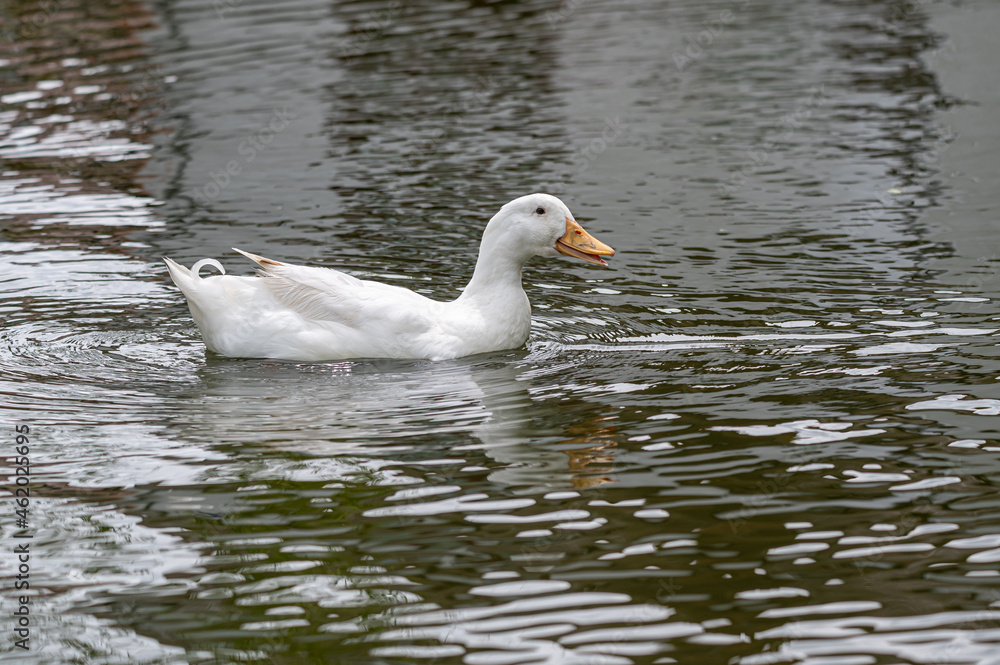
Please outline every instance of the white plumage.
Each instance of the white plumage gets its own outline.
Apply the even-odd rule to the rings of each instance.
[[[526,341],[530,328],[530,305],[521,284],[521,268],[530,257],[564,254],[607,266],[600,256],[614,254],[614,250],[593,238],[576,223],[567,207],[557,197],[535,193],[506,203],[485,228],[474,275],[462,293],[454,302],[438,302],[404,288],[360,279],[332,269],[284,264],[236,249],[260,266],[257,277],[228,276],[219,261],[202,258],[190,270],[165,257],[171,278],[186,296],[190,309],[208,349],[229,357],[260,357],[308,361],[354,358],[417,358],[444,359],[517,347]],[[223,275],[202,278],[198,273],[203,265],[214,265]]]

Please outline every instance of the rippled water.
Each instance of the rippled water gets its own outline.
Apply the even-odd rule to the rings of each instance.
[[[31,649],[21,650],[5,627],[0,652],[11,663],[571,663],[608,665],[658,663],[1000,663],[1000,480],[999,235],[995,221],[998,9],[991,3],[808,1],[332,2],[68,0],[6,6],[0,43],[0,278],[4,324],[0,334],[0,406],[8,435],[5,491],[13,491],[14,423],[31,426]],[[279,259],[327,265],[448,299],[465,286],[485,220],[511,197],[542,189],[562,196],[586,227],[619,251],[608,271],[569,261],[535,261],[525,272],[536,318],[526,348],[449,362],[367,361],[309,364],[220,358],[206,353],[184,303],[158,258],[220,258],[232,272],[251,272],[232,244]],[[4,496],[3,615],[14,609],[14,498]]]

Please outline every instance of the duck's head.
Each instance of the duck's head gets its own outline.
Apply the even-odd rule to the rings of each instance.
[[[594,238],[577,223],[568,208],[560,199],[547,194],[535,193],[518,198],[504,205],[490,221],[484,234],[484,241],[491,236],[496,243],[504,246],[505,250],[523,254],[525,260],[531,256],[555,257],[561,254],[581,259],[602,266],[609,265],[601,256],[613,256],[615,252],[611,247]]]

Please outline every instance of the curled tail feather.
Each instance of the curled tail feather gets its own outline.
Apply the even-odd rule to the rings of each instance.
[[[221,274],[226,275],[226,270],[217,260],[210,258],[202,259],[197,262],[189,269],[167,257],[162,257],[167,266],[171,277],[176,284],[180,287],[179,279],[196,280],[200,279],[200,269],[206,265],[210,265],[216,268]]]
[[[193,265],[190,271],[192,275],[195,279],[200,279],[200,270],[203,266],[208,265],[215,267],[223,276],[227,272],[220,262],[212,258],[206,258],[198,261]]]

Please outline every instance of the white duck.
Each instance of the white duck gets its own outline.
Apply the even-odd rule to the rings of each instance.
[[[236,249],[261,266],[256,277],[228,276],[216,259],[200,259],[190,270],[165,257],[172,280],[186,296],[191,313],[209,349],[224,356],[316,361],[352,358],[413,358],[446,359],[522,346],[529,336],[531,307],[521,284],[521,267],[533,256],[553,257],[562,254],[607,267],[601,256],[614,254],[614,250],[585,232],[562,201],[548,194],[530,194],[507,203],[486,225],[473,277],[459,297],[451,302],[438,302],[404,288],[360,279],[332,269],[281,263]],[[198,271],[208,263],[224,274],[202,278]]]

